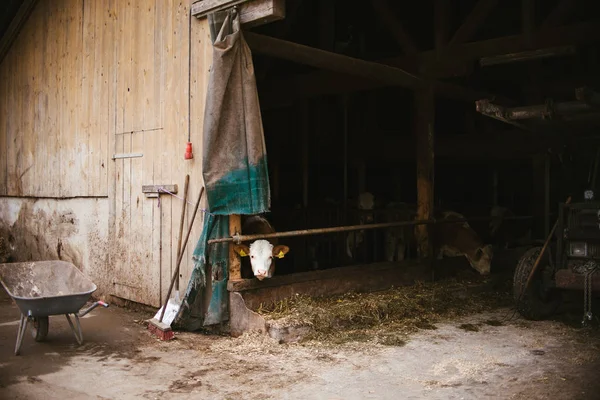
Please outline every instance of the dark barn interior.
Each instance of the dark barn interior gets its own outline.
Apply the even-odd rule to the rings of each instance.
[[[267,216],[278,231],[350,225],[356,222],[356,198],[366,190],[375,196],[375,222],[385,221],[382,210],[392,201],[418,205],[417,220],[430,218],[434,209],[453,210],[469,217],[488,217],[491,205],[505,206],[518,216],[529,216],[534,239],[543,240],[555,218],[557,205],[570,195],[580,200],[584,190],[594,185],[594,161],[600,144],[598,98],[598,53],[600,4],[593,0],[545,0],[470,1],[430,0],[409,3],[386,0],[360,1],[354,0],[332,1],[286,0],[286,18],[244,31],[253,54],[268,153],[272,194],[272,212]],[[359,262],[343,258],[345,233],[284,238],[292,250],[278,269],[279,274],[340,266]],[[362,263],[383,261],[383,230],[365,230],[368,252],[363,254]],[[486,221],[471,224],[485,242],[490,242]],[[327,251],[309,255],[310,243],[323,242]],[[428,124],[432,124],[432,141],[428,141]]]

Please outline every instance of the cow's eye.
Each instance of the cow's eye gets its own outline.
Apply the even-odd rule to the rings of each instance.
[[[254,258],[254,255],[252,255],[251,258]]]

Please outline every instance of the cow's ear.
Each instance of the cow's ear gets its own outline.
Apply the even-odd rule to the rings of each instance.
[[[290,251],[289,247],[284,245],[278,245],[273,248],[273,252],[272,253],[273,257],[282,258]]]
[[[245,257],[249,255],[250,251],[249,247],[245,245],[234,244],[234,251],[239,255],[242,257]]]

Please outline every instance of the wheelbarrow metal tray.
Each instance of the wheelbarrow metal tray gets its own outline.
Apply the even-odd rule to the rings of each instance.
[[[71,263],[59,260],[50,261],[38,261],[0,264],[0,280],[8,293],[15,301],[23,315],[35,317],[76,313],[85,305],[91,295],[98,287]]]

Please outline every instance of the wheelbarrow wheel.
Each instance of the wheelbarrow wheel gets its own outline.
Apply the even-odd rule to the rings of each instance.
[[[36,342],[41,342],[45,340],[47,336],[49,328],[49,319],[47,315],[43,317],[35,317],[33,320],[32,335]]]

